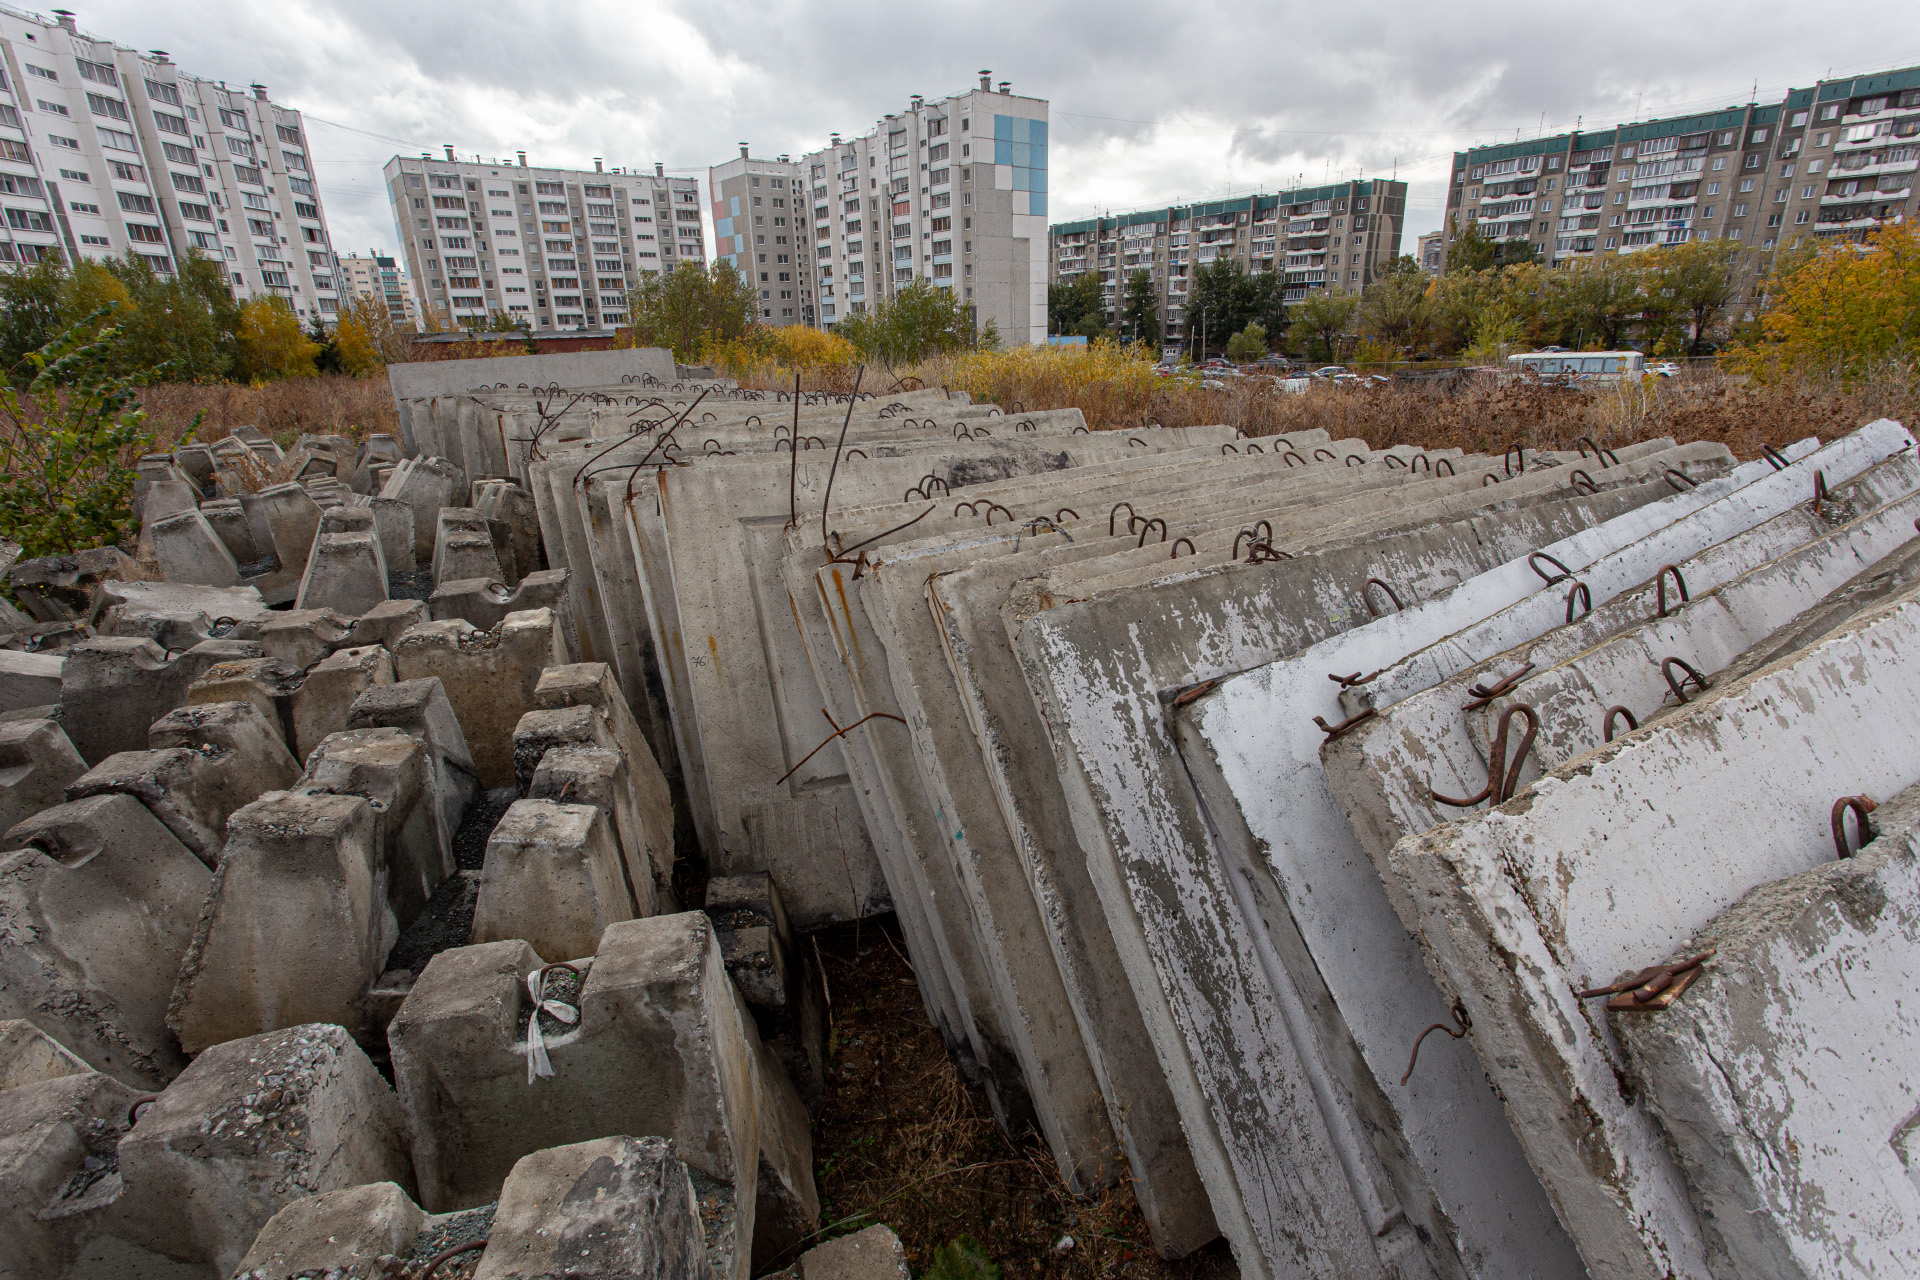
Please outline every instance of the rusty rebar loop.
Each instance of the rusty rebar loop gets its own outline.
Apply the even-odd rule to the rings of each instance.
[[[1033,423],[1031,419],[1024,418],[1014,423],[1016,433],[1023,432],[1037,432],[1037,426]]]
[[[1236,446],[1230,443],[1222,443],[1220,447],[1221,456],[1225,456],[1229,454],[1238,455],[1239,451]]]
[[[1446,458],[1442,458],[1433,464],[1433,469],[1443,465],[1447,468],[1446,475],[1450,477],[1458,475],[1456,469],[1451,459]],[[1433,474],[1438,474],[1436,469]]]
[[[954,429],[953,438],[957,440],[973,440],[973,433],[962,423],[956,423]]]
[[[1290,448],[1280,456],[1288,469],[1292,469],[1294,464],[1293,460],[1298,460],[1301,466],[1310,466],[1308,460]]]
[[[1344,465],[1348,468],[1358,465],[1364,465],[1368,462],[1366,458],[1356,454],[1350,454],[1346,456]]]
[[[1567,594],[1565,622],[1570,625],[1576,620],[1575,609],[1577,598],[1583,606],[1580,616],[1583,617],[1592,612],[1592,599],[1590,590],[1585,583],[1576,581]]]
[[[1543,551],[1536,551],[1529,554],[1527,561],[1528,567],[1541,577],[1546,585],[1553,585],[1573,577],[1573,572],[1561,561],[1556,557]],[[1554,566],[1557,573],[1549,574],[1540,568],[1539,561],[1543,561]]]
[[[1498,484],[1502,482],[1501,477],[1497,476],[1490,472],[1483,474],[1482,484],[1482,488]]]
[[[1524,762],[1534,743],[1540,724],[1537,710],[1527,703],[1517,702],[1507,707],[1500,716],[1489,754],[1489,770],[1486,785],[1474,796],[1463,799],[1448,797],[1430,789],[1429,796],[1435,801],[1452,807],[1471,808],[1484,800],[1497,805],[1509,799],[1517,792],[1519,776]],[[1511,765],[1507,765],[1506,757],[1511,718],[1518,713],[1527,721],[1527,728],[1514,753]]]
[[[1115,504],[1110,511],[1109,522],[1109,536],[1115,536],[1116,531],[1114,523],[1118,510],[1124,507],[1129,511],[1129,532],[1132,532],[1133,525],[1136,512],[1130,503],[1122,501]]]
[[[1270,544],[1272,536],[1272,528],[1269,521],[1262,519],[1249,528],[1243,528],[1237,533],[1233,544],[1230,558],[1237,560],[1240,554],[1241,540],[1246,539],[1249,543],[1262,540],[1261,529],[1265,529],[1264,539]]]
[[[1416,464],[1425,464],[1425,470],[1430,477],[1435,473],[1432,459],[1423,452],[1415,455],[1413,459],[1409,461],[1407,468],[1410,474],[1419,468]]]
[[[1258,443],[1250,441],[1247,446],[1247,454],[1253,454],[1257,453],[1262,454],[1266,452]]]
[[[1402,1087],[1407,1084],[1416,1066],[1419,1052],[1424,1040],[1435,1031],[1442,1031],[1455,1040],[1465,1037],[1472,1026],[1470,1017],[1462,1001],[1456,999],[1448,1010],[1454,1021],[1454,1026],[1443,1023],[1434,1023],[1421,1032],[1414,1043],[1407,1068],[1400,1080]]]
[[[1328,679],[1343,689],[1353,688],[1370,682],[1383,673],[1384,667],[1369,674],[1363,675],[1357,671],[1345,676],[1329,672]]]
[[[1383,463],[1388,469],[1392,469],[1396,463],[1403,468],[1411,469],[1409,464],[1396,455],[1388,452],[1383,459]]]
[[[1184,543],[1189,549],[1190,555],[1197,555],[1197,549],[1190,538],[1184,536],[1174,541],[1170,554],[1170,559],[1178,559],[1178,547]]]
[[[1781,451],[1769,444],[1763,444],[1761,450],[1763,458],[1771,464],[1776,471],[1784,469],[1792,463]]]
[[[1368,708],[1334,725],[1330,725],[1320,716],[1313,716],[1314,722],[1322,731],[1325,736],[1322,743],[1329,742],[1344,734],[1363,722],[1374,717],[1377,713],[1376,708]]]
[[[1583,459],[1587,456],[1587,448],[1592,447],[1595,458],[1599,463],[1603,470],[1612,465],[1619,464],[1620,460],[1615,451],[1598,445],[1590,436],[1581,436],[1578,444],[1580,455]]]
[[[1251,541],[1248,545],[1247,564],[1258,564],[1294,559],[1291,553],[1274,549],[1271,538],[1263,537]]]
[[[1315,461],[1325,460],[1326,461],[1336,461],[1338,456],[1334,452],[1323,447],[1315,449],[1312,456]],[[1323,460],[1321,454],[1325,455]]]
[[[1825,475],[1823,470],[1816,470],[1814,475],[1815,487],[1814,505],[1816,509],[1830,501],[1831,497]]]
[[[857,369],[855,386],[848,400],[843,425],[835,451],[823,499],[821,518],[821,530],[823,547],[826,541],[832,490],[847,433],[850,426],[852,410],[859,394],[859,388],[864,375],[864,363]]]
[[[430,1280],[443,1264],[455,1257],[467,1253],[485,1250],[490,1240],[485,1238],[453,1246],[438,1253],[431,1258],[420,1275],[419,1280]]]
[[[1577,494],[1583,493],[1589,495],[1598,493],[1598,488],[1597,484],[1585,469],[1574,469],[1571,473],[1569,479],[1569,486]]]
[[[1469,687],[1468,692],[1473,696],[1471,701],[1463,706],[1464,711],[1475,710],[1510,692],[1536,665],[1530,661],[1516,670],[1503,677],[1492,685],[1476,684]]]
[[[912,526],[928,516],[937,509],[937,504],[929,504],[920,514],[898,524],[871,537],[835,552],[829,559],[830,563],[846,563],[845,557],[863,548]]]
[[[777,781],[776,786],[784,783],[816,754],[828,745],[852,730],[874,719],[888,719],[907,725],[907,721],[900,716],[884,712],[872,712],[843,727],[836,722],[825,708],[821,708],[822,715],[835,730]]]
[[[995,502],[986,499],[986,527],[992,527],[992,518],[995,511],[1004,512],[1010,524],[1016,517],[1009,509]]]
[[[1523,446],[1517,443],[1508,445],[1503,454],[1503,467],[1507,476],[1511,477],[1517,474],[1524,474],[1526,467],[1526,463]],[[1516,455],[1519,463],[1517,470],[1513,465]]]
[[[848,460],[857,455],[863,459],[869,459],[869,455],[863,450],[856,447],[847,451],[845,455]]]
[[[156,1093],[139,1095],[130,1101],[126,1113],[126,1124],[129,1129],[137,1124],[140,1113],[145,1108],[157,1103],[160,1099],[160,1095]]]
[[[1697,488],[1698,483],[1682,471],[1668,466],[1663,473],[1663,477],[1675,491],[1683,492]]]
[[[1373,600],[1372,589],[1376,586],[1384,591],[1393,604],[1396,612],[1404,610],[1405,605],[1389,583],[1378,577],[1369,577],[1363,582],[1362,595],[1371,615],[1378,619],[1381,615]]]
[[[1147,535],[1157,525],[1161,535],[1159,541],[1164,544],[1167,540],[1169,530],[1165,520],[1159,517],[1153,517],[1141,521],[1136,548],[1143,547]]]
[[[1636,1003],[1645,1003],[1664,991],[1679,976],[1700,967],[1716,954],[1716,949],[1710,949],[1680,960],[1643,969],[1630,977],[1605,986],[1575,991],[1577,999],[1587,999],[1631,993]]]
[[[965,508],[969,516],[978,515],[977,500],[963,500],[956,503],[949,518],[958,518],[962,509]]]
[[[1077,521],[1080,518],[1076,510],[1066,507],[1062,507],[1054,514],[1053,519],[1056,523],[1066,516],[1070,516]]]
[[[1670,656],[1661,661],[1661,673],[1676,701],[1684,706],[1689,700],[1684,691],[1685,685],[1690,681],[1696,685],[1698,691],[1705,691],[1712,687],[1709,680],[1694,667],[1682,659]],[[1680,680],[1676,681],[1672,673],[1676,666],[1686,673]]]
[[[1867,815],[1880,806],[1869,797],[1863,794],[1841,797],[1835,801],[1831,810],[1831,828],[1838,859],[1846,859],[1875,839],[1878,834]],[[1857,840],[1851,849],[1848,844],[1844,817],[1850,811],[1856,816]]]
[[[1630,732],[1638,729],[1639,723],[1632,711],[1623,705],[1616,704],[1607,708],[1603,720],[1603,742],[1611,743],[1615,735],[1615,717],[1625,718]]]
[[[1137,446],[1144,448],[1148,447],[1145,442],[1136,437],[1128,437],[1128,444],[1129,448]]]
[[[1682,572],[1676,564],[1662,565],[1656,576],[1657,606],[1657,618],[1665,618],[1668,613],[1666,579],[1670,573],[1676,584],[1680,603],[1690,602],[1690,594]]]

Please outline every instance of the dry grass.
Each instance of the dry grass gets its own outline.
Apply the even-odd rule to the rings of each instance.
[[[829,984],[834,1025],[828,1101],[814,1122],[814,1150],[825,1239],[883,1222],[900,1234],[916,1274],[928,1266],[934,1249],[963,1235],[976,1240],[1010,1280],[1027,1277],[1209,1280],[1236,1274],[1224,1242],[1173,1264],[1155,1255],[1130,1188],[1124,1184],[1096,1195],[1077,1197],[1067,1190],[1042,1142],[1011,1143],[996,1127],[985,1099],[963,1083],[926,1015],[912,970],[889,918],[865,922],[857,932],[852,926],[816,934]],[[1055,1247],[1064,1235],[1073,1237],[1073,1247],[1063,1252]]]
[[[310,379],[293,379],[257,385],[228,384],[163,384],[144,389],[141,398],[160,448],[169,448],[180,438],[198,411],[207,414],[196,437],[203,443],[225,438],[237,426],[254,425],[286,447],[302,433],[338,434],[359,440],[376,431],[398,435],[397,413],[387,379],[327,375]]]

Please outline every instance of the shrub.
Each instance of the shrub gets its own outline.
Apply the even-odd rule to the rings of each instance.
[[[24,392],[11,385],[0,387],[0,535],[20,543],[26,557],[65,553],[128,539],[135,532],[132,505],[137,459],[152,444],[134,388],[145,377],[112,370],[116,328],[93,331],[98,321],[117,309],[110,305],[90,314],[23,361],[33,375]]]

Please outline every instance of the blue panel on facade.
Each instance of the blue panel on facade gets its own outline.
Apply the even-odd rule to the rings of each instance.
[[[715,228],[717,237],[725,238],[732,235],[732,218],[717,219]]]
[[[994,138],[999,139],[1012,140],[1014,136],[1014,118],[1006,115],[994,115]]]
[[[1047,171],[1044,167],[1034,167],[1029,170],[1029,189],[1036,192],[1044,192],[1048,190]]]
[[[730,197],[730,214],[733,216],[739,216],[740,210],[740,202],[738,196]]]
[[[1044,192],[1035,190],[1029,194],[1029,210],[1031,214],[1044,216],[1047,212],[1047,197]]]
[[[994,164],[1013,164],[1013,143],[1007,139],[996,139],[994,143]]]
[[[1015,166],[1012,170],[1012,190],[1021,191],[1030,190],[1029,178],[1031,171],[1025,167]]]
[[[1031,155],[1032,149],[1030,145],[1022,142],[1014,142],[1011,147],[1011,163],[1016,166],[1023,167],[1029,167],[1032,163]]]
[[[1028,120],[1028,139],[1031,143],[1043,146],[1048,143],[1048,122],[1044,120]]]
[[[1028,162],[1031,167],[1042,169],[1047,168],[1047,149],[1045,145],[1036,143],[1029,146],[1030,158]]]

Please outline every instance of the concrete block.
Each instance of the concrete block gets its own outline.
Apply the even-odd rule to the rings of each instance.
[[[126,1112],[139,1093],[102,1073],[82,1070],[0,1091],[0,1274],[19,1278],[65,1276],[81,1254],[85,1239],[100,1228],[106,1209],[118,1194],[121,1179],[112,1167]]]
[[[248,520],[244,508],[237,498],[212,499],[201,504],[201,513],[238,565],[244,567],[263,559],[263,552],[254,544],[251,524]]]
[[[593,954],[607,925],[634,917],[633,901],[611,826],[601,811],[591,805],[558,803],[545,800],[519,800],[510,807],[490,836],[474,911],[472,939],[479,943],[521,938],[544,954],[568,961]]]
[[[232,429],[230,433],[231,437],[242,442],[257,455],[276,464],[283,460],[284,455],[278,444],[256,426],[249,424],[244,424]]]
[[[203,703],[175,709],[155,722],[149,730],[149,749],[186,748],[217,764],[223,772],[218,803],[228,814],[266,792],[291,787],[301,771],[289,750],[277,722],[269,720],[254,703],[245,701]],[[224,815],[214,829],[225,832]]]
[[[6,979],[0,986],[0,1016],[27,1018],[98,1069],[135,1086],[157,1086],[172,1078],[185,1062],[164,1020],[173,980],[192,940],[194,917],[210,886],[210,872],[143,806],[130,796],[115,794],[57,805],[8,830],[4,843],[14,851],[0,859],[0,935],[10,940],[0,951]]]
[[[507,613],[535,608],[553,608],[566,636],[566,654],[578,653],[578,645],[572,631],[572,615],[568,599],[570,571],[562,569],[537,571],[523,578],[517,587],[510,588],[496,578],[453,579],[440,582],[429,598],[428,607],[434,619],[462,618],[477,628],[488,629],[496,625]]]
[[[377,644],[391,650],[395,641],[410,627],[429,620],[429,612],[425,602],[414,600],[389,600],[375,606],[353,621],[352,633],[348,643],[354,646]]]
[[[436,813],[427,745],[399,728],[367,728],[337,732],[317,744],[294,791],[309,795],[328,794],[365,797],[375,810],[374,837],[385,863],[388,899],[397,921],[408,922],[421,910],[436,887],[456,870],[451,845],[442,843]]]
[[[230,702],[245,702],[254,706],[267,721],[277,727],[298,760],[299,756],[293,730],[292,701],[304,678],[302,671],[281,659],[264,657],[248,657],[214,663],[189,685],[184,703],[191,705]]]
[[[57,653],[32,653],[0,649],[0,711],[12,711],[59,702],[61,698],[65,660]]]
[[[309,1023],[210,1047],[142,1113],[119,1147],[119,1168],[126,1187],[118,1208],[122,1234],[168,1257],[218,1266],[220,1275],[230,1275],[275,1212],[301,1198],[366,1183],[392,1182],[404,1188],[412,1186],[400,1103],[365,1054],[339,1026]]]
[[[172,462],[194,484],[204,491],[210,490],[213,483],[215,459],[212,447],[206,444],[194,443],[185,443],[175,447],[172,454]]]
[[[467,478],[461,468],[442,457],[418,457],[404,460],[396,466],[378,497],[405,501],[412,510],[415,561],[432,560],[434,553],[440,508],[454,505],[468,495]]]
[[[170,582],[106,582],[101,585],[102,611],[96,628],[101,636],[147,637],[166,649],[187,649],[211,636],[218,621],[221,639],[251,639],[251,630],[272,616],[259,592],[251,586],[216,587]]]
[[[374,472],[382,466],[391,466],[403,460],[406,455],[400,441],[388,433],[373,433],[356,451],[349,488],[355,493],[370,495],[377,491],[373,481]]]
[[[654,1277],[695,1277],[709,1274],[707,1247],[694,1187],[671,1141],[658,1137],[614,1136],[542,1150],[520,1158],[505,1181],[488,1246],[474,1274],[476,1280],[531,1280],[535,1277],[577,1275],[616,1280],[650,1280]]]
[[[399,728],[422,743],[427,752],[435,807],[437,842],[448,849],[467,812],[482,790],[465,739],[439,678],[433,677],[374,686],[360,695],[348,712],[347,730],[383,727]]]
[[[373,514],[382,556],[391,575],[411,575],[415,570],[415,556],[414,511],[411,505],[400,499],[374,496],[367,507]]]
[[[394,682],[393,664],[387,650],[377,645],[337,650],[313,666],[290,698],[290,715],[295,758],[305,761],[324,738],[345,729],[352,706],[369,688]]]
[[[161,574],[169,581],[219,586],[235,586],[241,581],[238,565],[224,543],[196,508],[173,514],[149,525],[147,530]]]
[[[258,531],[262,524],[266,528],[273,552],[279,562],[279,574],[284,579],[297,583],[305,568],[321,518],[321,510],[305,489],[296,483],[288,482],[263,488],[250,497],[241,494],[241,500],[256,531],[256,545],[260,540]]]
[[[60,701],[62,726],[84,759],[94,765],[117,751],[145,749],[151,724],[166,713],[189,702],[189,689],[204,674],[228,661],[242,661],[260,654],[259,646],[247,641],[207,640],[172,658],[150,640],[130,638],[96,638],[74,646],[65,652]]]
[[[552,748],[570,746],[597,746],[610,749],[617,749],[604,725],[589,707],[531,710],[521,718],[514,730],[515,783],[521,793],[526,793],[544,755]]]
[[[876,1224],[856,1233],[840,1237],[807,1250],[794,1265],[795,1280],[912,1280],[903,1245],[896,1234],[884,1224]]]
[[[542,755],[526,789],[526,798],[595,807],[603,814],[617,843],[623,875],[637,918],[679,909],[671,893],[663,900],[646,857],[625,758],[616,750],[595,745],[549,747]]]
[[[0,1020],[0,1093],[43,1081],[90,1072],[94,1070],[67,1048],[25,1019]]]
[[[156,523],[175,515],[196,510],[201,495],[197,487],[183,478],[156,478],[148,481],[141,503],[142,540],[147,542]]]
[[[0,723],[0,829],[9,829],[37,813],[65,801],[65,788],[86,772],[86,766],[63,730],[53,721],[42,719]]]
[[[270,613],[252,629],[262,648],[264,656],[281,660],[295,668],[304,670],[338,649],[353,643],[352,632],[356,620],[351,616],[330,608],[312,608]]]
[[[388,1273],[384,1260],[406,1256],[430,1219],[396,1182],[373,1182],[295,1199],[278,1210],[255,1237],[232,1280],[299,1280],[322,1275],[339,1280],[374,1280]]]
[[[185,847],[210,868],[218,863],[225,836],[225,821],[230,812],[253,799],[256,793],[236,798],[218,759],[186,747],[116,753],[75,781],[68,789],[69,800],[109,794],[126,794],[141,802]]]
[[[9,569],[8,580],[14,597],[25,611],[39,622],[78,621],[92,623],[98,614],[97,597],[99,584],[106,580],[137,581],[150,576],[132,559],[115,547],[103,547],[67,555],[43,557],[18,561]]]
[[[376,838],[378,814],[362,797],[271,792],[231,815],[224,854],[205,899],[169,1007],[167,1021],[189,1054],[229,1040],[321,1020],[371,1035],[366,997],[399,933],[389,900],[388,865]]]
[[[535,690],[536,705],[542,708],[591,706],[605,724],[605,729],[626,760],[645,849],[659,897],[671,894],[674,862],[674,808],[668,784],[608,664],[583,662],[552,666],[542,672]],[[522,585],[522,591],[540,575],[532,575]]]
[[[1816,644],[1742,679],[1727,680],[1649,725],[1557,768],[1508,803],[1400,842],[1388,863],[1418,915],[1425,960],[1444,991],[1462,1001],[1473,1021],[1469,1039],[1506,1104],[1517,1137],[1591,1269],[1707,1272],[1718,1228],[1702,1217],[1668,1139],[1640,1099],[1619,1085],[1624,1063],[1598,1007],[1573,995],[1671,955],[1754,886],[1827,863],[1833,852],[1829,815],[1835,795],[1896,793],[1913,783],[1920,754],[1912,655],[1920,639],[1920,607],[1910,595],[1873,610]],[[1657,886],[1658,893],[1621,893],[1628,883]]]
[[[498,555],[493,538],[485,529],[465,528],[465,522],[451,523],[448,518],[453,509],[443,509],[435,544],[433,563],[435,583],[474,578],[505,583],[509,576]]]
[[[423,623],[405,632],[393,645],[396,679],[403,681],[439,676],[464,733],[482,786],[491,788],[513,784],[512,732],[520,717],[535,706],[534,691],[542,671],[557,661],[554,614],[545,609],[510,613],[495,631],[480,632],[458,620]]]
[[[717,941],[703,915],[689,914],[618,923],[607,931],[579,994],[579,1022],[563,1029],[555,1019],[543,1020],[553,1077],[529,1082],[522,1015],[531,1008],[526,979],[544,963],[523,941],[495,942],[442,952],[428,963],[389,1029],[396,1083],[406,1108],[423,1206],[439,1212],[494,1200],[513,1163],[534,1150],[611,1135],[641,1133],[670,1138],[691,1168],[740,1189],[755,1184],[759,1124],[751,1030],[722,964]],[[753,1232],[752,1196],[739,1196],[743,1237]],[[619,1083],[639,1077],[656,1082],[645,1090]]]
[[[296,598],[296,608],[331,608],[357,617],[388,598],[388,572],[377,536],[373,531],[342,533],[321,533],[317,538]]]
[[[473,487],[472,504],[481,514],[506,526],[517,571],[523,578],[543,567],[543,561],[537,507],[531,494],[524,486],[512,479],[491,479],[476,482]]]

